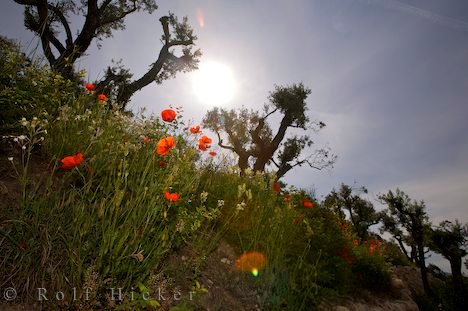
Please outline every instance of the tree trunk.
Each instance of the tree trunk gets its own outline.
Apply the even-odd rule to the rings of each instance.
[[[269,155],[261,154],[256,160],[256,161],[253,168],[257,173],[257,171],[261,172],[265,171],[265,167],[268,162],[271,158],[271,156]]]
[[[401,239],[395,237],[395,238],[397,241],[399,245],[401,250],[405,256],[408,260],[408,261],[413,262],[413,260],[408,254],[405,248]]]
[[[411,245],[411,261],[416,263],[419,266],[420,265],[418,257],[417,252],[415,245]]]
[[[464,283],[464,280],[461,271],[461,261],[462,261],[460,256],[454,256],[449,259],[451,268],[452,278],[455,290],[461,295],[464,295],[466,291]]]
[[[431,291],[428,280],[427,269],[425,263],[424,247],[422,239],[420,240],[419,240],[417,244],[418,252],[418,260],[420,267],[422,281],[425,293],[428,295],[432,292]]]
[[[244,155],[239,155],[238,165],[241,170],[241,174],[243,174],[243,171],[249,168],[248,161],[249,157]]]

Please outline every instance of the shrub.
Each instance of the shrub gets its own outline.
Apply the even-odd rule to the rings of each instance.
[[[363,288],[374,291],[388,291],[391,287],[391,278],[390,273],[386,265],[385,260],[380,250],[373,247],[370,241],[362,245],[355,247],[355,252],[356,260],[352,268],[353,276],[355,285],[360,288]],[[380,246],[376,247],[380,249]]]
[[[20,46],[14,42],[3,37],[0,38],[0,133],[4,134],[18,131],[21,129],[17,121],[22,118],[31,119],[45,111],[53,115],[61,105],[73,101],[76,88],[76,84],[64,79],[59,75],[52,73],[47,66],[42,65],[41,59],[35,58],[28,58],[21,50]]]

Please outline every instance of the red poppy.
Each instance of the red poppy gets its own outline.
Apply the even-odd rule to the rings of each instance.
[[[170,149],[174,147],[175,145],[175,141],[173,137],[169,136],[160,140],[157,145],[156,152],[160,155],[166,155],[169,153]]]
[[[283,197],[284,201],[289,202],[291,202],[292,196],[289,194],[285,194]]]
[[[145,136],[143,140],[144,142],[145,143],[149,143],[151,140],[149,137]]]
[[[198,126],[192,127],[191,126],[190,131],[193,135],[194,134],[200,133],[200,125],[196,125]]]
[[[206,136],[201,136],[203,137],[199,139],[199,146],[198,146],[200,150],[205,151],[211,147],[212,139]]]
[[[336,255],[340,257],[342,259],[349,264],[353,264],[353,263],[355,260],[354,256],[345,248],[347,248],[346,245],[343,249],[337,252],[336,251]]]
[[[281,189],[279,182],[274,182],[273,186],[273,190],[278,193],[282,190]]]
[[[61,161],[62,163],[63,164],[59,167],[66,170],[74,169],[73,168],[78,166],[82,163],[83,159],[83,157],[82,153],[78,153],[78,154],[71,156],[64,157]]]
[[[178,193],[170,193],[166,191],[165,190],[164,195],[165,197],[168,202],[176,202],[178,201],[180,197]]]
[[[168,122],[173,122],[175,120],[176,116],[176,112],[174,110],[170,109],[166,109],[161,112],[161,116],[163,120],[163,121]]]
[[[310,209],[313,208],[313,203],[309,201],[304,199],[303,202],[303,206]]]
[[[168,164],[164,161],[159,161],[158,165],[160,166],[158,167],[163,167],[167,165]]]
[[[105,96],[107,95],[101,94],[98,95],[98,100],[103,101],[107,101],[108,98]]]
[[[212,151],[208,153],[210,154],[208,155],[212,156],[216,156],[218,154],[216,152]]]
[[[95,85],[91,83],[89,83],[85,84],[85,86],[86,90],[90,92],[95,90]]]

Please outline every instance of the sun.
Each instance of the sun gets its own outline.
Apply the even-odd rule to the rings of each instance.
[[[194,72],[193,79],[193,90],[196,97],[203,105],[210,106],[220,106],[226,104],[233,99],[236,85],[233,73],[230,67],[224,64],[217,62],[206,62],[200,64],[198,70]]]

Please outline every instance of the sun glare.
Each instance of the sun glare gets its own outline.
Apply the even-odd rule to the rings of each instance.
[[[235,91],[235,83],[233,74],[231,68],[221,63],[215,62],[208,62],[199,64],[199,69],[193,74],[193,90],[196,96],[201,103],[208,106],[219,106],[227,103],[233,98]]]

